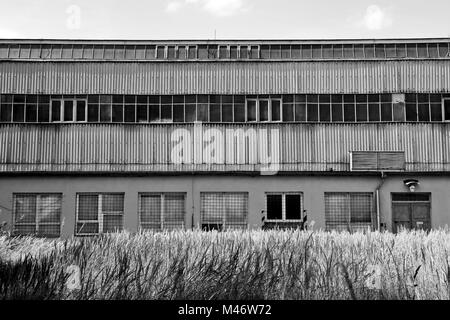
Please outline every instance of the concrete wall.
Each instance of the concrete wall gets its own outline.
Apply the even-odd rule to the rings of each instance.
[[[61,234],[65,238],[74,234],[76,199],[76,192],[125,192],[125,201],[124,228],[132,232],[138,230],[138,192],[186,192],[186,226],[191,227],[193,221],[195,227],[200,221],[200,192],[214,191],[231,192],[245,191],[249,193],[249,228],[261,228],[261,212],[265,207],[264,198],[265,192],[281,191],[292,191],[303,192],[304,198],[304,208],[308,213],[308,221],[315,220],[315,228],[325,228],[324,192],[374,192],[381,181],[380,176],[288,176],[178,176],[144,177],[47,177],[0,177],[0,223],[6,220],[10,226],[12,222],[12,194],[21,192],[46,193],[50,192],[63,193],[63,224]],[[450,178],[443,176],[413,176],[421,182],[416,192],[431,192],[431,221],[433,229],[440,226],[450,225],[450,198],[448,194],[450,187]],[[408,192],[403,183],[404,176],[389,176],[384,179],[380,192],[380,200],[381,222],[386,224],[390,231],[392,226],[391,207],[391,192]]]

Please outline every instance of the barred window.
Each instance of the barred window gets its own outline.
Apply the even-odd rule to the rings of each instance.
[[[14,224],[13,233],[16,235],[34,235],[50,237],[60,237],[62,202],[62,194],[13,194],[13,218]]]
[[[339,231],[346,230],[348,231],[367,230],[367,228],[373,228],[373,220],[372,216],[373,212],[373,193],[362,193],[357,192],[353,193],[325,193],[325,208],[326,230],[335,230]]]
[[[139,196],[139,210],[140,228],[145,229],[160,230],[167,229],[171,230],[173,229],[184,228],[185,224],[185,201],[186,195],[183,193],[141,193]]]
[[[124,194],[110,193],[86,193],[84,194],[77,194],[76,225],[76,235],[90,235],[111,232],[121,231],[123,228],[124,200]]]
[[[248,207],[248,193],[244,192],[239,193],[231,192],[203,192],[200,194],[201,206],[201,219],[202,229],[207,230],[243,229],[247,227]]]
[[[291,192],[279,193],[266,193],[266,221],[296,221],[302,219],[303,205],[303,193]]]

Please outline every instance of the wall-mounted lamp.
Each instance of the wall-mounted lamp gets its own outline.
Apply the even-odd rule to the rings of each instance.
[[[419,181],[416,179],[407,179],[403,181],[406,187],[407,186],[409,188],[410,192],[414,192],[416,188],[419,184]]]

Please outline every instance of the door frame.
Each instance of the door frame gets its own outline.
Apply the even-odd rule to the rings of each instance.
[[[410,204],[415,203],[427,203],[429,206],[429,210],[430,210],[429,214],[429,218],[430,228],[431,230],[432,222],[432,193],[430,192],[413,192],[415,193],[409,192],[392,192],[390,193],[391,209],[391,231],[397,233],[396,226],[395,228],[394,211],[394,202],[397,203],[406,203]],[[393,195],[395,194],[413,194],[428,195],[428,201],[393,201]],[[411,222],[412,224],[412,220],[411,218]]]

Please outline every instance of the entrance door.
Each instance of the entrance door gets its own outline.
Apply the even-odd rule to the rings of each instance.
[[[392,198],[393,233],[399,232],[401,228],[405,228],[409,230],[414,229],[430,230],[431,226],[430,211],[430,194],[418,193],[393,193]]]

